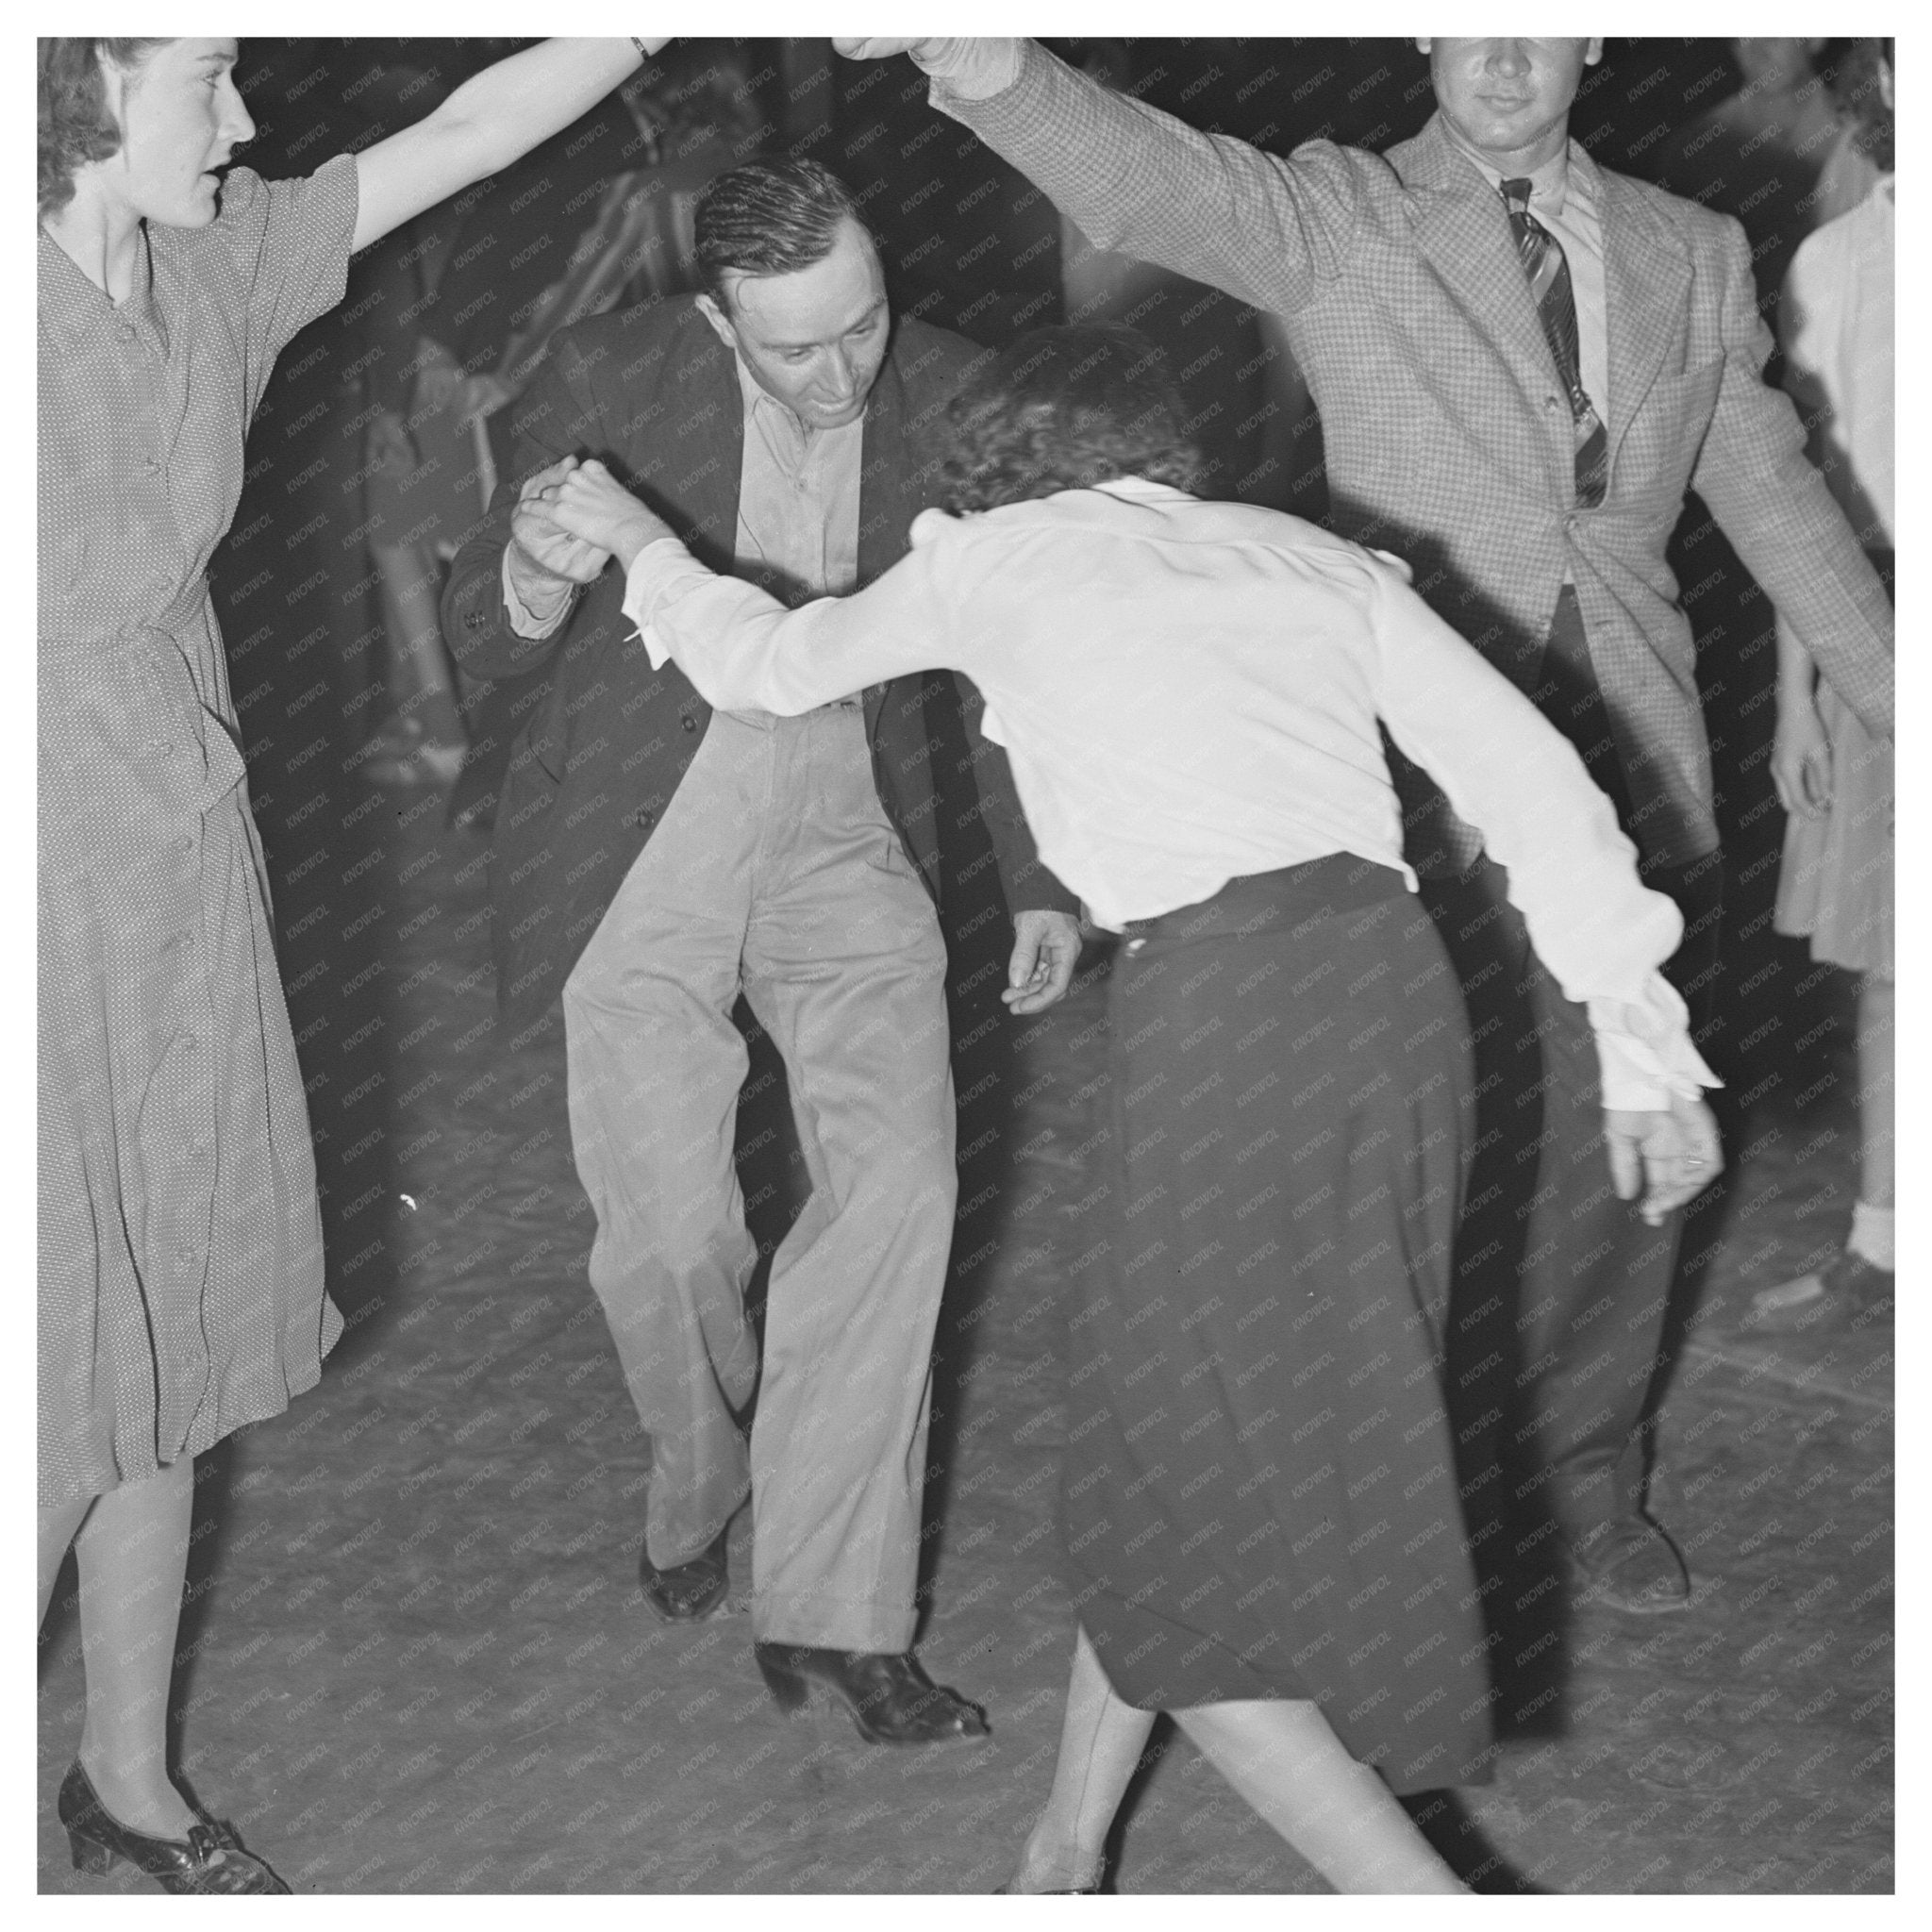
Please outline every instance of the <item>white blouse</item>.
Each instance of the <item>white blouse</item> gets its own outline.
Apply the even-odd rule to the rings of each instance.
[[[1042,860],[1109,928],[1211,898],[1228,880],[1345,851],[1404,872],[1399,816],[1376,720],[1485,836],[1538,950],[1569,998],[1586,1004],[1598,1041],[1606,1107],[1649,1109],[1718,1082],[1690,1044],[1682,1000],[1657,971],[1682,936],[1675,904],[1638,884],[1634,849],[1568,741],[1409,589],[1401,566],[1278,511],[1219,503],[1132,477],[960,519],[927,510],[914,522],[908,557],[862,592],[790,610],[753,586],[708,572],[670,539],[649,544],[631,564],[625,604],[656,666],[672,657],[714,708],[795,714],[875,683],[938,664],[965,672],[985,694],[985,735],[1004,745]]]

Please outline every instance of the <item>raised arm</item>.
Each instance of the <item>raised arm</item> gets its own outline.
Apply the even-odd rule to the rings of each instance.
[[[932,104],[977,132],[990,146],[1036,182],[1097,247],[1119,249],[1274,311],[1292,311],[1313,301],[1340,272],[1353,244],[1362,168],[1375,163],[1326,142],[1310,143],[1289,161],[1271,157],[1234,138],[1209,136],[1077,73],[1031,42],[979,40],[845,41],[834,44],[857,58],[905,51],[932,77]]]
[[[508,57],[469,79],[425,118],[357,155],[358,206],[351,251],[363,248],[411,217],[507,165],[577,119],[665,42],[658,39],[553,39]]]

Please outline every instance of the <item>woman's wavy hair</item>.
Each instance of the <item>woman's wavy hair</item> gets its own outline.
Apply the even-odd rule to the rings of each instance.
[[[1023,334],[971,377],[948,407],[951,442],[941,469],[941,501],[956,513],[974,512],[1130,475],[1193,491],[1206,465],[1188,433],[1181,396],[1162,367],[1160,351],[1139,332],[1120,325],[1072,325],[1041,328]]]
[[[139,67],[153,50],[167,43],[166,39],[40,39],[38,42],[38,209],[42,217],[59,212],[73,198],[76,170],[87,163],[111,158],[120,148],[123,134],[108,109],[100,65],[105,58],[125,70]]]

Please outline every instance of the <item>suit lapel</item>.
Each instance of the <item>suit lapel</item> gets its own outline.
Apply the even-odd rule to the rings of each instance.
[[[1690,266],[1679,243],[1634,184],[1610,171],[1599,168],[1601,224],[1604,241],[1609,387],[1609,462],[1612,480],[1619,449],[1645,397],[1662,371],[1681,334],[1691,277]]]
[[[1513,387],[1534,420],[1534,406],[1557,379],[1554,362],[1511,235],[1502,199],[1444,133],[1439,113],[1415,139],[1399,146],[1389,155],[1407,190],[1412,230],[1418,248],[1513,373]]]
[[[858,582],[863,587],[884,573],[905,553],[907,532],[917,507],[908,500],[905,450],[906,407],[903,385],[892,358],[888,356],[869,399],[861,443],[861,475],[857,564]]]
[[[861,442],[861,472],[857,564],[858,586],[866,586],[889,569],[905,553],[907,531],[918,506],[908,499],[905,443],[907,402],[893,354],[889,354],[869,399]],[[869,686],[864,695],[867,736],[875,741],[888,685]]]
[[[667,408],[645,428],[632,456],[638,475],[665,474],[669,499],[681,511],[693,552],[711,569],[729,573],[735,557],[742,457],[743,408],[733,358],[693,306],[688,308],[678,321],[678,336],[659,394]],[[681,475],[672,476],[665,465],[666,446],[690,452],[680,460],[691,465]],[[677,434],[708,422],[720,425],[711,435]]]

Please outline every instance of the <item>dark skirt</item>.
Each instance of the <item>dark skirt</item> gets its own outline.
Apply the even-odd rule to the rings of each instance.
[[[1341,855],[1229,884],[1215,899],[1136,927],[1115,965],[1110,990],[1108,1224],[1072,1271],[1069,1445],[1061,1513],[1081,1619],[1118,1693],[1142,1709],[1277,1698],[1316,1700],[1347,1747],[1405,1792],[1484,1776],[1491,1738],[1484,1623],[1464,1535],[1441,1376],[1450,1260],[1473,1120],[1467,1023],[1457,985],[1429,916],[1391,869]]]

